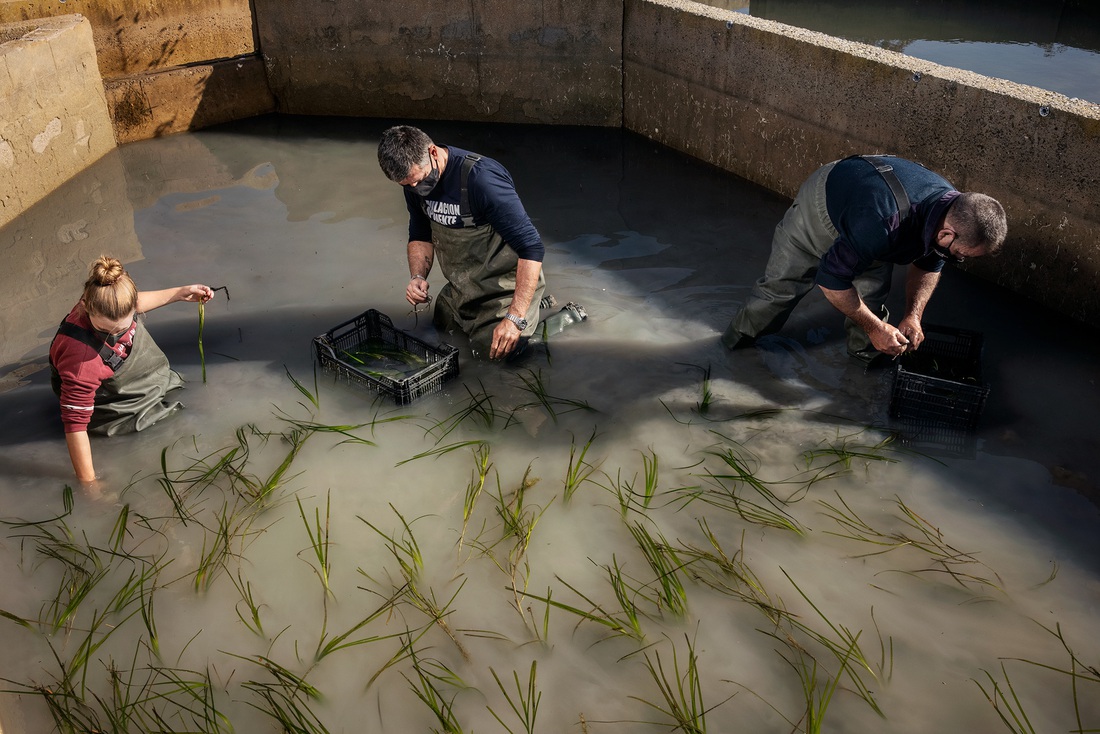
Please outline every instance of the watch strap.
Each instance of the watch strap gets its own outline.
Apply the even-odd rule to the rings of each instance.
[[[510,313],[506,313],[504,317],[514,324],[522,331],[527,327],[528,323],[526,319],[521,317],[516,316]]]

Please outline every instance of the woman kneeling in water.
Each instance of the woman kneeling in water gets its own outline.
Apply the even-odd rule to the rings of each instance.
[[[103,256],[93,264],[81,298],[61,324],[50,348],[53,390],[60,396],[61,416],[70,457],[78,480],[88,485],[96,480],[88,433],[111,435],[143,430],[183,406],[179,402],[166,400],[167,393],[182,386],[183,379],[170,368],[167,358],[135,317],[175,301],[206,302],[213,297],[212,288],[198,284],[140,293],[118,259]]]

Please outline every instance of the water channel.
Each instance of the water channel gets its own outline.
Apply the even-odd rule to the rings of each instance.
[[[400,408],[314,371],[312,338],[371,307],[433,344],[439,337],[404,303],[406,218],[400,191],[378,171],[374,146],[389,121],[271,117],[121,147],[0,233],[11,255],[5,272],[0,444],[0,679],[0,727],[7,734],[49,731],[53,721],[105,726],[110,716],[130,718],[129,731],[429,731],[664,732],[677,725],[675,707],[711,732],[852,732],[1005,731],[1004,718],[1025,713],[1037,732],[1100,727],[1100,546],[1097,343],[1091,332],[955,268],[946,273],[926,320],[984,333],[990,398],[970,455],[916,452],[892,440],[887,421],[890,370],[866,371],[846,358],[841,319],[819,296],[809,297],[783,332],[729,355],[717,337],[764,267],[770,235],[788,200],[624,131],[422,122],[432,137],[497,158],[509,168],[547,247],[549,293],[585,306],[591,318],[519,365],[500,367],[460,356],[461,373],[439,393]],[[95,442],[104,494],[65,496],[71,472],[44,363],[50,336],[77,296],[89,262],[103,252],[121,257],[141,288],[200,282],[229,289],[205,308],[202,382],[196,307],[177,303],[148,315],[149,330],[187,380],[186,411],[140,434]]]
[[[828,0],[696,0],[703,3],[884,48],[940,64],[1046,89],[1100,104],[1100,8],[1085,0],[1063,0],[1041,4],[1026,0]]]

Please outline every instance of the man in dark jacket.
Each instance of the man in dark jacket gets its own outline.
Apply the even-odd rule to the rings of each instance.
[[[916,163],[892,156],[854,156],[822,166],[803,183],[791,207],[775,230],[770,258],[763,277],[756,282],[748,301],[733,318],[721,340],[730,350],[749,345],[758,337],[779,331],[801,298],[817,285],[831,304],[846,316],[848,354],[869,362],[878,352],[894,356],[919,347],[924,338],[921,319],[945,263],[995,253],[1001,248],[1008,230],[1004,210],[995,199],[979,193],[960,193],[945,179]],[[908,264],[906,310],[897,327],[891,326],[883,315],[893,264]]]
[[[414,306],[430,302],[428,276],[436,259],[447,282],[436,299],[434,318],[436,327],[448,332],[459,331],[468,336],[475,357],[498,359],[513,353],[534,334],[545,284],[542,267],[545,246],[522,205],[509,172],[495,160],[452,146],[437,145],[422,131],[412,126],[396,126],[383,132],[377,155],[385,176],[403,186],[410,219],[407,251],[410,275],[405,297]]]

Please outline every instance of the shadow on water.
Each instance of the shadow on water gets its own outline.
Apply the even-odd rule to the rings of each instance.
[[[953,691],[942,712],[911,704],[943,698],[942,680],[973,693],[968,681],[1011,655],[1041,656],[1015,646],[1040,614],[1095,640],[1092,606],[1100,560],[1097,510],[1057,481],[1094,498],[1100,470],[1095,429],[1097,335],[957,270],[948,271],[926,319],[985,333],[985,376],[992,388],[974,459],[928,460],[886,448],[887,461],[859,459],[809,492],[797,511],[805,536],[756,524],[730,510],[702,507],[691,494],[727,468],[715,447],[744,449],[749,463],[776,485],[809,471],[807,453],[879,446],[890,390],[888,371],[868,372],[845,355],[841,319],[818,293],[809,295],[782,332],[730,355],[717,338],[763,268],[772,231],[789,202],[742,180],[619,130],[421,123],[435,139],[492,156],[507,165],[546,244],[549,292],[585,306],[590,318],[514,366],[478,364],[460,343],[462,374],[441,392],[399,409],[313,372],[312,338],[371,307],[427,341],[440,337],[405,304],[407,216],[400,190],[378,172],[374,145],[389,121],[270,117],[124,147],[53,205],[77,205],[90,180],[109,190],[58,233],[59,211],[46,204],[12,230],[17,248],[41,241],[51,283],[27,285],[26,298],[6,309],[0,453],[3,518],[53,517],[70,473],[44,359],[51,335],[75,299],[89,259],[118,245],[139,288],[191,282],[228,286],[206,309],[203,339],[209,382],[201,385],[195,305],[174,304],[148,315],[147,328],[189,384],[181,396],[188,409],[140,434],[105,440],[94,449],[121,506],[79,503],[72,524],[110,525],[112,513],[164,517],[177,585],[157,591],[164,650],[185,649],[237,681],[238,652],[307,665],[298,644],[355,624],[366,582],[389,575],[398,556],[360,522],[414,524],[440,577],[432,593],[471,583],[451,620],[475,662],[468,665],[440,638],[477,692],[494,692],[489,674],[516,668],[519,656],[544,653],[537,666],[556,732],[572,726],[578,710],[634,722],[641,661],[623,659],[628,649],[556,609],[554,637],[537,646],[517,625],[497,553],[504,507],[530,489],[528,510],[549,508],[531,545],[531,593],[577,603],[557,581],[595,580],[612,563],[649,577],[628,530],[635,514],[677,542],[700,539],[698,521],[711,522],[722,547],[770,575],[763,583],[797,602],[787,582],[795,580],[869,638],[881,620],[898,652],[899,683],[889,687],[892,732],[928,732],[928,715],[952,723],[936,730],[965,729],[988,705]],[[172,520],[169,468],[236,452],[244,435],[256,462],[224,476],[265,478],[284,456],[295,457],[249,553],[226,566],[243,586],[254,581],[264,620],[278,634],[251,638],[235,625],[244,608],[228,578],[199,593],[198,569],[217,532]],[[1001,601],[922,575],[925,558],[893,560],[837,535],[821,501],[842,498],[886,529],[901,498],[1007,574]],[[701,633],[715,702],[733,679],[748,680],[764,701],[788,701],[792,680],[748,607],[693,583],[694,616],[677,621],[655,612],[653,630]],[[394,653],[365,644],[346,654],[346,668],[310,668],[345,728],[365,715],[395,730],[423,730],[424,717],[396,670],[365,693],[362,679]],[[479,454],[466,443],[445,457],[440,442],[471,439],[494,468],[474,516],[485,525],[464,552],[463,487]],[[33,615],[45,566],[27,575],[16,553],[6,553],[0,567],[12,589],[3,611]],[[381,413],[401,419],[360,430],[357,441],[319,432],[299,456],[286,416],[346,424],[370,421]],[[622,483],[660,455],[662,496],[644,514],[623,507]],[[599,431],[592,481],[571,501],[564,491],[576,444]],[[436,428],[464,410],[480,390],[508,417],[486,427],[471,421],[444,439]],[[305,541],[328,527],[329,497],[339,593],[330,590]],[[882,722],[846,693],[838,718],[851,731],[882,731]],[[9,661],[37,669],[49,651],[7,621],[18,646]],[[573,413],[546,411],[520,382],[542,378],[548,396],[585,404]],[[191,497],[196,511],[216,511],[228,494]],[[323,609],[306,598],[314,574],[325,582]],[[755,731],[790,731],[765,710]],[[738,695],[735,721],[761,701]],[[320,395],[316,405],[293,386],[288,373]],[[900,271],[890,310],[903,308]],[[1058,583],[1041,583],[1058,566]],[[578,683],[578,670],[600,678]]]
[[[492,156],[506,164],[546,244],[550,293],[588,306],[592,319],[584,328],[594,336],[574,346],[609,375],[630,366],[643,366],[657,388],[698,383],[700,370],[753,385],[756,404],[737,405],[737,410],[812,403],[828,414],[879,425],[884,422],[888,375],[864,373],[843,357],[841,320],[816,292],[805,300],[782,333],[762,341],[757,349],[730,355],[717,346],[717,337],[764,267],[772,229],[789,203],[785,198],[629,133],[608,129],[494,125],[430,121],[419,123],[434,139]],[[119,152],[134,216],[101,207],[80,252],[109,251],[114,233],[135,231],[136,251],[154,249],[154,255],[128,265],[141,287],[162,287],[166,278],[228,285],[234,301],[212,303],[204,337],[208,358],[265,362],[275,372],[308,366],[311,337],[371,306],[392,315],[397,326],[406,327],[403,299],[405,214],[400,192],[378,172],[374,150],[379,133],[395,121],[266,116],[189,135],[125,146]],[[1095,331],[1063,319],[988,283],[951,270],[929,308],[925,320],[985,333],[985,376],[993,389],[979,437],[986,452],[1031,458],[1050,469],[1053,482],[1072,487],[1097,500],[1100,468],[1095,432],[1069,416],[1085,416],[1082,404],[1096,409]],[[150,330],[175,364],[190,367],[196,359],[194,314],[173,305],[149,317]],[[3,373],[40,368],[60,310],[56,313],[32,312],[25,348]],[[31,410],[22,390],[0,393],[0,403],[17,411]],[[905,297],[899,270],[889,307],[900,314]],[[643,396],[629,391],[615,398],[626,403]],[[224,242],[229,221],[243,224]],[[52,298],[68,307],[77,294]]]

